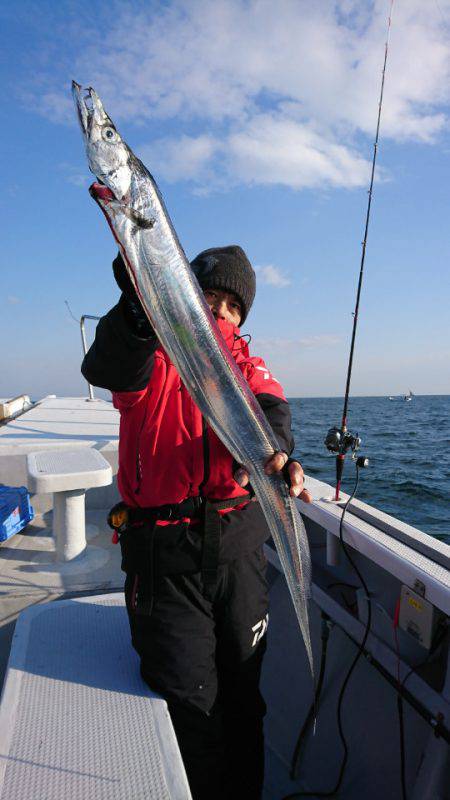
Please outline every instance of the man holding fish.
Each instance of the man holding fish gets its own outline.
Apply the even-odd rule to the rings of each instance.
[[[271,534],[251,488],[247,471],[235,461],[198,410],[147,319],[119,252],[112,266],[122,294],[119,302],[99,323],[94,342],[83,363],[82,372],[90,383],[112,390],[114,404],[121,414],[118,485],[123,502],[113,509],[109,520],[120,536],[123,569],[126,573],[125,591],[133,643],[141,659],[141,673],[150,686],[167,699],[194,800],[260,799],[264,774],[263,723],[265,704],[258,689],[268,621],[268,599],[263,544]],[[265,464],[266,475],[283,471],[292,496],[310,502],[300,464],[288,457],[294,448],[288,404],[281,388],[261,359],[252,357],[238,327],[245,322],[255,296],[255,274],[243,250],[235,245],[202,251],[191,264],[212,314],[235,360],[270,423],[280,448]]]
[[[72,82],[72,91],[90,170],[97,177],[89,191],[106,219],[121,252],[113,267],[123,294],[118,304],[98,323],[95,342],[84,360],[83,373],[92,384],[110,389],[121,416],[118,485],[122,500],[110,513],[110,522],[121,542],[126,598],[133,643],[140,656],[142,677],[167,700],[195,800],[228,800],[242,797],[260,800],[263,780],[263,719],[265,708],[258,688],[268,620],[263,542],[271,533],[291,595],[312,677],[313,663],[308,610],[311,580],[311,562],[306,532],[294,496],[309,501],[300,464],[287,461],[293,447],[288,406],[281,387],[260,359],[251,357],[237,326],[244,322],[255,296],[255,275],[243,250],[234,246],[203,251],[190,266],[153,176],[121,136],[94,89]]]

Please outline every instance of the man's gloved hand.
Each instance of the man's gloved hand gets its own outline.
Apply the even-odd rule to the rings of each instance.
[[[293,497],[298,497],[304,502],[308,503],[312,502],[312,496],[304,487],[304,474],[303,469],[298,461],[289,458],[285,452],[280,451],[271,456],[265,465],[265,471],[268,475],[277,472],[282,472],[290,489],[290,495]],[[245,487],[249,481],[249,475],[244,467],[239,467],[234,473],[234,478],[241,487]]]
[[[112,264],[115,280],[122,292],[126,297],[136,301],[138,301],[136,291],[130,278],[121,254],[119,251]]]
[[[128,325],[134,334],[142,338],[150,338],[156,335],[144,311],[132,282],[129,276],[124,262],[120,252],[119,252],[112,265],[115,279],[122,292],[121,303],[124,316]]]

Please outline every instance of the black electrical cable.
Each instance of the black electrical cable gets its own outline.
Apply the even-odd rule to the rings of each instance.
[[[399,715],[400,745],[402,800],[406,800],[405,753],[403,711],[403,697],[399,691],[397,703]],[[406,683],[412,674],[429,662],[430,658],[442,642],[448,631],[448,626],[444,625],[437,629],[429,654],[422,660],[411,668],[401,682],[400,691],[404,688]],[[334,790],[328,793],[320,792],[298,792],[285,796],[281,800],[296,800],[302,797],[330,797],[338,791],[345,767],[345,763],[343,761],[338,782]],[[370,623],[359,647],[357,655],[346,677],[339,696],[338,711],[339,716],[345,686],[348,682],[351,673],[364,648],[370,628]],[[344,550],[352,565],[355,569],[365,589],[367,589],[366,585],[345,547],[342,541]],[[344,514],[358,487],[356,482],[353,494],[345,504]],[[303,731],[306,727],[305,722],[298,740],[301,738]],[[371,604],[368,601],[368,611],[370,616]],[[341,534],[343,517],[341,517],[340,536]],[[295,778],[291,767],[291,779]],[[367,599],[370,596],[366,590]],[[347,632],[343,629],[344,633],[348,636]],[[371,621],[369,616],[367,623]],[[407,698],[407,702],[412,702]],[[294,763],[294,757],[291,762]]]
[[[334,582],[330,584],[327,584],[327,589],[329,589],[337,587],[344,587],[349,588],[353,590],[357,590],[361,587],[341,581],[337,581],[339,582]]]
[[[341,587],[349,588],[356,591],[361,587],[350,584],[343,582],[335,582],[327,585],[327,589],[338,587],[343,586]],[[352,611],[357,603],[356,601],[352,602],[348,602],[346,597],[344,593],[340,592],[341,599],[345,605],[347,609]]]
[[[320,669],[314,698],[297,739],[293,754],[291,761],[290,776],[291,780],[295,780],[297,763],[303,741],[318,711],[320,698],[325,672],[328,640],[332,623],[328,615],[322,611],[322,636],[321,634],[322,645]]]
[[[355,657],[354,658],[343,682],[338,699],[337,712],[337,720],[339,735],[344,749],[344,753],[336,783],[333,789],[328,791],[320,791],[296,792],[284,797],[283,800],[296,800],[302,797],[332,797],[337,793],[341,785],[348,757],[348,746],[344,735],[341,715],[344,695],[351,676],[357,663],[364,651],[366,642],[371,628],[371,607],[369,591],[364,579],[352,558],[343,539],[343,524],[346,512],[357,491],[359,480],[359,468],[356,463],[356,475],[355,484],[352,493],[348,498],[343,508],[340,522],[339,533],[340,542],[344,552],[348,560],[355,571],[362,585],[366,596],[368,613],[364,634]]]
[[[436,737],[442,737],[446,743],[450,744],[450,729],[445,726],[439,716],[437,717],[431,712],[419,701],[407,689],[403,688],[404,682],[399,685],[398,680],[394,679],[390,672],[377,659],[369,649],[365,649],[364,654],[369,664],[375,668],[385,680],[389,682],[396,692],[402,694],[402,699],[408,703],[434,730]],[[340,628],[349,640],[358,648],[359,642],[351,636],[346,628],[334,621],[335,626]],[[431,659],[428,656],[426,660],[420,663],[422,664],[428,663]],[[408,674],[413,674],[414,669]]]
[[[356,479],[352,493],[347,500],[343,508],[340,522],[339,537],[344,553],[355,571],[364,589],[367,601],[368,614],[365,631],[356,655],[345,678],[339,695],[337,711],[338,730],[344,749],[344,755],[335,787],[327,792],[320,791],[298,792],[285,796],[281,800],[297,800],[302,797],[330,797],[336,794],[341,785],[348,756],[348,749],[342,727],[341,712],[345,691],[353,671],[359,659],[364,652],[371,625],[371,607],[369,590],[360,572],[352,558],[343,539],[343,525],[345,514],[357,491],[359,480],[359,468],[356,463]],[[295,780],[295,770],[304,734],[311,722],[322,687],[326,655],[323,647],[322,652],[321,666],[315,698],[298,738],[291,764],[290,778]],[[405,751],[404,739],[403,698],[398,692],[397,705],[399,717],[402,798],[402,800],[406,800]],[[400,684],[402,690],[410,676],[427,663],[445,636],[447,630],[444,625],[441,630],[437,632],[430,651],[427,657],[411,668]],[[349,584],[353,588],[358,588]]]

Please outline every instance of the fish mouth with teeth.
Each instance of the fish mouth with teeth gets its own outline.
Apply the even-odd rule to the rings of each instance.
[[[100,184],[108,187],[117,201],[121,202],[125,201],[130,188],[132,173],[130,166],[130,159],[133,155],[119,134],[109,116],[104,109],[102,103],[94,89],[90,87],[85,90],[76,82],[72,80],[72,91],[88,159],[90,169],[97,178]]]
[[[105,111],[101,102],[96,92],[92,87],[87,87],[84,91],[80,84],[73,80],[72,83],[72,92],[76,106],[79,120],[83,135],[86,137],[90,136],[94,121],[100,128],[106,125],[110,127],[112,132],[106,134],[105,138],[113,140],[115,135],[119,136],[113,123]]]
[[[152,228],[155,220],[143,209],[142,196],[138,189],[140,177],[148,176],[148,172],[142,163],[135,156],[121,137],[110,117],[106,112],[100,99],[92,86],[84,89],[76,81],[72,81],[72,92],[84,141],[90,169],[97,179],[90,188],[90,193],[93,198],[106,204],[113,202],[119,203],[124,214],[140,228]]]

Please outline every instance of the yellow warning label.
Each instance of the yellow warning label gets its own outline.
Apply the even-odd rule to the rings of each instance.
[[[418,611],[422,611],[423,607],[421,603],[419,603],[416,599],[412,597],[408,597],[408,603],[414,608]]]

